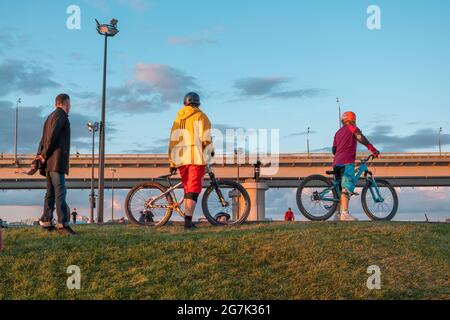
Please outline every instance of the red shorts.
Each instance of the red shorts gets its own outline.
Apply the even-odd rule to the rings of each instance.
[[[180,173],[182,184],[183,182],[184,194],[191,193],[195,193],[200,194],[202,190],[202,185],[203,177],[205,173],[205,165],[186,165],[178,168]]]

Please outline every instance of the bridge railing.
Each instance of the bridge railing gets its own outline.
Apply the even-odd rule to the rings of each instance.
[[[424,159],[439,158],[450,158],[450,152],[441,152],[443,153],[435,152],[387,152],[381,154],[381,159],[385,158],[394,159],[411,159],[420,158]],[[106,159],[149,159],[162,160],[167,159],[167,154],[105,154]],[[314,160],[328,159],[332,158],[332,153],[280,153],[278,158],[316,159]],[[17,160],[27,161],[28,160],[30,161],[36,156],[33,154],[17,154]],[[15,158],[13,154],[0,154],[0,161],[13,162]],[[83,160],[91,159],[91,154],[72,154],[70,159],[85,159]],[[358,153],[357,158],[361,158],[368,155],[370,153],[365,152],[361,153]],[[251,157],[255,158],[257,157],[251,154],[247,154],[246,157]],[[217,154],[216,157],[225,156],[221,154]]]

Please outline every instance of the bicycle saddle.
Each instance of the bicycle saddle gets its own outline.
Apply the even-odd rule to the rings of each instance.
[[[157,178],[159,179],[168,179],[172,177],[174,175],[170,174],[166,174],[168,175],[164,175]]]
[[[330,175],[334,175],[336,172],[334,170],[330,170],[325,172],[327,173],[325,174]]]

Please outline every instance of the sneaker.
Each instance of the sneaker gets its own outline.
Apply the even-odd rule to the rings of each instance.
[[[78,236],[78,235],[74,230],[69,227],[71,226],[67,226],[62,228],[57,228],[58,232],[62,235],[73,236]]]
[[[193,224],[190,226],[184,226],[184,227],[185,230],[189,230],[194,231],[192,230],[197,230],[198,228],[195,224],[191,223]]]
[[[50,232],[56,230],[56,228],[50,220],[50,222],[46,221],[45,222],[40,220],[39,219],[39,224],[42,229]]]
[[[54,226],[51,226],[47,227],[41,227],[42,229],[48,232],[52,232],[57,230],[58,229]]]
[[[341,213],[340,216],[340,221],[358,221],[358,219],[350,215],[350,213],[346,212],[348,213]]]

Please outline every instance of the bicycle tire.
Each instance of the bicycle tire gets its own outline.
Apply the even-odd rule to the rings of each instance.
[[[232,223],[223,223],[218,221],[214,219],[213,214],[208,207],[208,200],[212,193],[215,192],[215,187],[212,185],[207,188],[203,196],[202,201],[202,206],[203,212],[205,216],[210,223],[215,226],[226,225],[238,225],[244,223],[247,219],[249,215],[251,207],[250,197],[246,189],[240,184],[236,182],[229,180],[221,180],[217,180],[219,188],[222,186],[227,186],[238,190],[241,194],[244,200],[245,205],[244,209],[240,215],[240,218]]]
[[[154,182],[144,182],[146,183],[139,184],[132,188],[127,195],[125,202],[125,209],[126,215],[128,219],[132,224],[142,226],[147,226],[160,227],[164,225],[168,222],[171,217],[173,210],[171,209],[167,209],[165,214],[163,218],[157,223],[153,224],[142,223],[137,220],[133,214],[130,208],[131,201],[136,192],[142,189],[147,188],[157,189],[163,193],[168,189],[158,183]],[[169,205],[173,203],[172,195],[169,193],[165,195],[165,197]]]
[[[371,220],[376,221],[391,221],[397,213],[398,209],[398,205],[399,205],[397,192],[396,192],[394,187],[387,181],[382,179],[374,179],[378,186],[383,185],[391,192],[394,202],[393,207],[390,213],[386,217],[382,218],[378,217],[372,213],[367,203],[367,197],[369,188],[371,184],[368,180],[362,191],[361,196],[361,201],[363,209],[366,214]]]
[[[334,202],[330,208],[324,215],[318,216],[312,215],[305,207],[302,201],[302,194],[307,185],[313,181],[319,181],[323,183],[328,187],[331,188],[334,200],[338,198],[337,192],[333,186],[332,182],[327,178],[321,175],[314,175],[304,178],[297,190],[296,197],[297,206],[302,214],[308,219],[312,221],[325,221],[329,219],[335,212],[338,206],[338,202]]]

